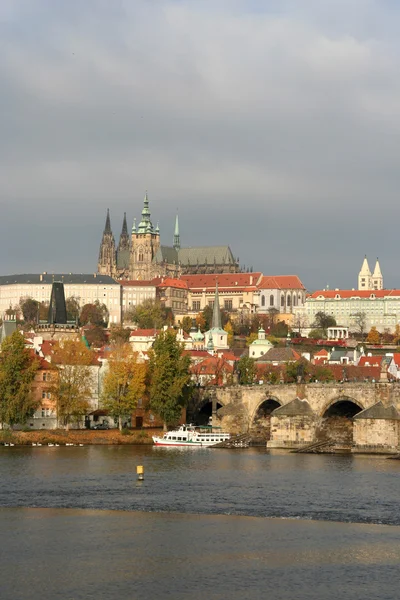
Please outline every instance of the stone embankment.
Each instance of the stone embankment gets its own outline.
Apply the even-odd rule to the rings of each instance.
[[[6,443],[13,443],[17,446],[29,446],[40,443],[44,445],[51,444],[59,444],[60,446],[68,444],[101,445],[123,445],[152,444],[152,437],[155,433],[159,434],[160,430],[127,430],[122,433],[117,429],[111,429],[109,430],[57,430],[35,431],[12,431],[6,430],[0,432],[0,445]]]

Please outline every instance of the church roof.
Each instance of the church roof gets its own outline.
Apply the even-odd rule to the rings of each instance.
[[[215,263],[219,265],[224,264],[235,264],[236,262],[229,246],[205,246],[203,247],[196,247],[180,248],[178,252],[178,259],[182,265],[196,265],[197,263],[202,265],[206,264],[211,265]]]
[[[257,282],[262,275],[261,272],[255,272],[251,273],[236,273],[206,274],[182,275],[181,279],[183,279],[191,290],[195,290],[196,288],[209,291],[215,290],[216,280],[218,280],[218,287],[220,292],[230,289],[235,290],[239,290],[245,288],[251,288],[256,289]]]
[[[177,264],[179,259],[178,258],[178,253],[175,248],[166,246],[160,245],[157,251],[153,260],[156,263],[160,263],[165,262],[169,264]]]
[[[298,276],[294,275],[285,275],[283,276],[264,276],[258,284],[257,287],[261,289],[305,289],[303,285]]]

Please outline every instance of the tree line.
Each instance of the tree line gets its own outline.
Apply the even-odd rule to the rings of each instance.
[[[138,354],[133,351],[129,343],[122,341],[115,342],[111,346],[101,387],[100,404],[116,421],[121,430],[125,420],[130,417],[141,399],[144,406],[158,415],[166,427],[175,424],[178,420],[191,394],[190,357],[183,352],[183,345],[177,341],[174,330],[166,330],[159,334],[149,352],[149,360],[145,362],[138,361]],[[96,355],[82,340],[69,339],[55,343],[50,365],[51,377],[47,387],[56,411],[58,425],[67,428],[79,421],[93,408],[92,401],[97,385],[98,365]],[[0,359],[0,422],[3,426],[12,427],[24,424],[40,406],[42,399],[34,396],[33,385],[40,366],[38,357],[25,347],[23,335],[16,330],[12,335],[6,338],[1,346]]]

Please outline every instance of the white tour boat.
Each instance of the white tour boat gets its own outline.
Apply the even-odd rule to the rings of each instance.
[[[178,429],[167,432],[161,437],[157,436],[153,436],[153,441],[156,446],[172,446],[181,447],[185,446],[196,447],[210,447],[230,439],[230,434],[222,431],[220,428],[211,426],[196,426],[189,424],[181,425]]]

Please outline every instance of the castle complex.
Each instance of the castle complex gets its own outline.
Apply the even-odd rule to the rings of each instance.
[[[131,235],[129,237],[126,216],[125,212],[120,240],[117,247],[112,233],[109,210],[107,212],[106,222],[100,247],[98,266],[98,273],[119,279],[136,280],[150,280],[156,277],[179,277],[184,274],[200,274],[235,273],[240,272],[239,261],[235,259],[229,246],[214,246],[181,248],[180,240],[178,216],[176,216],[174,237],[172,246],[165,246],[161,245],[159,226],[154,227],[151,220],[148,197],[146,192],[140,223],[137,227],[134,219]]]

